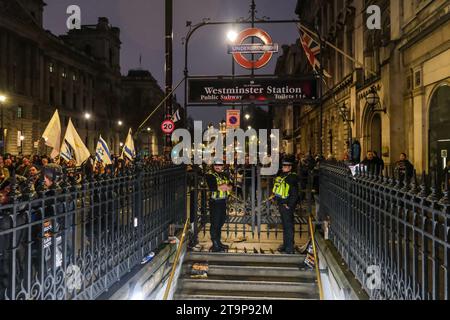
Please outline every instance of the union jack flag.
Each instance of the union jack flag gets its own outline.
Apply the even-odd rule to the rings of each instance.
[[[314,71],[318,73],[320,72],[321,65],[319,59],[318,61],[317,55],[320,54],[320,47],[319,43],[309,36],[306,32],[302,32],[300,25],[297,25],[300,35],[300,41],[304,50],[306,56]],[[331,75],[324,69],[323,68],[323,73],[325,77],[331,78]]]

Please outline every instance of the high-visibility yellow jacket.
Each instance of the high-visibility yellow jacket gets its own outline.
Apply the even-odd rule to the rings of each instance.
[[[224,174],[219,174],[216,172],[212,171],[211,173],[210,171],[210,175],[214,177],[216,182],[217,186],[224,184],[230,184],[230,181],[228,177]],[[227,199],[231,192],[229,191],[221,191],[217,189],[211,193],[211,198],[215,200],[223,199]]]
[[[296,173],[290,172],[290,173],[281,175],[276,177],[273,189],[272,191],[275,197],[281,199],[287,199],[290,195],[291,188],[297,190],[296,186],[291,186],[291,184],[287,181],[295,179],[296,182],[297,178],[297,177]]]

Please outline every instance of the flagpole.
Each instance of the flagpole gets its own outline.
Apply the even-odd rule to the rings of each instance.
[[[320,35],[320,33],[317,21],[316,22],[316,26],[317,32],[319,39],[319,45],[321,58],[322,62],[320,64],[320,84],[318,90],[319,88],[320,109],[320,126],[319,124],[320,130],[320,155],[322,158],[323,154],[323,87],[322,87],[324,80],[323,76],[324,70],[323,65],[324,59],[322,59],[324,55],[323,54],[323,45],[322,38]]]
[[[366,70],[370,73],[375,76],[377,76],[377,73],[372,70],[356,59],[326,40],[322,41],[328,46],[329,46],[345,57],[361,67],[361,68]],[[311,36],[312,35],[320,39],[320,35],[312,31],[301,23],[298,23],[300,28],[309,35]]]

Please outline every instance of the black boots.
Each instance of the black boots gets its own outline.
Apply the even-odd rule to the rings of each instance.
[[[220,245],[220,241],[214,240],[212,240],[213,245],[211,249],[212,252],[224,252],[225,250]]]
[[[223,244],[219,239],[218,243],[219,247],[223,249],[226,249],[226,251],[229,247],[230,246]]]
[[[295,254],[295,250],[293,249],[289,249],[287,250],[285,246],[286,245],[280,245],[277,250],[278,251],[285,254]]]

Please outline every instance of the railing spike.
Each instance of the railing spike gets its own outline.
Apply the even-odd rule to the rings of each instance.
[[[437,186],[437,175],[436,170],[433,170],[431,173],[431,186],[430,188],[431,192],[429,196],[427,198],[428,201],[438,201],[439,199],[439,194]]]
[[[419,191],[418,186],[416,170],[414,168],[413,172],[413,176],[411,180],[411,184],[410,188],[409,193],[413,195],[417,195]]]
[[[445,178],[444,185],[443,197],[440,199],[439,204],[448,206],[450,204],[449,185],[449,181],[450,177],[449,172],[450,171],[446,170],[444,177]]]
[[[422,177],[420,187],[420,192],[418,194],[419,197],[421,197],[425,198],[427,196],[427,192],[426,177],[425,171],[422,172]]]

